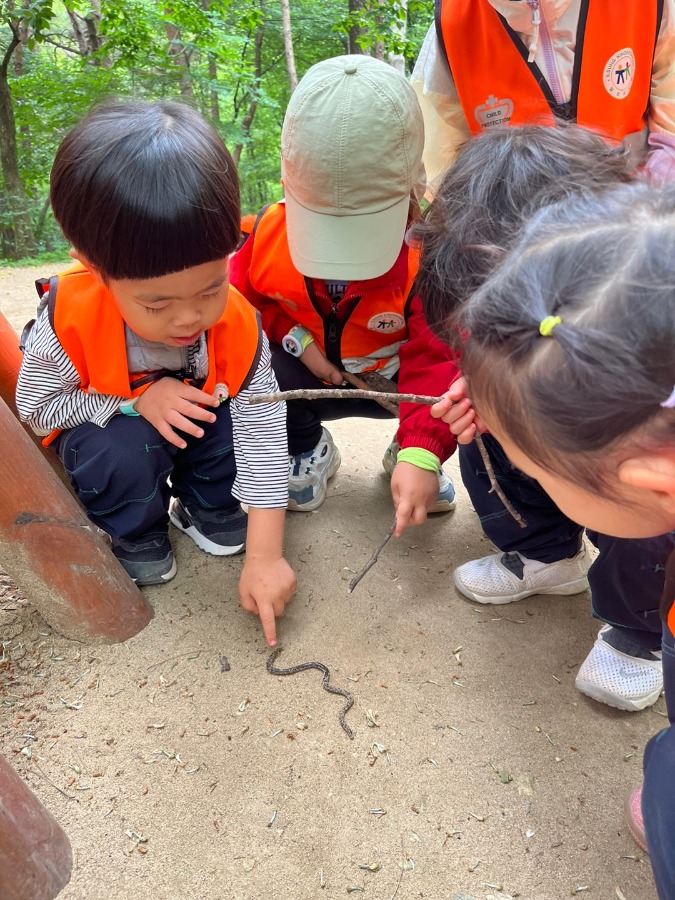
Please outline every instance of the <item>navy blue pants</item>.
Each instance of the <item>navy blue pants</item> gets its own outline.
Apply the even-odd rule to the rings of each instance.
[[[583,529],[564,515],[536,482],[511,465],[499,442],[487,433],[483,439],[499,483],[507,497],[527,521],[527,528],[522,529],[506,509],[495,493],[489,493],[490,483],[476,443],[459,446],[459,455],[462,478],[486,535],[500,550],[507,552],[517,551],[527,558],[548,563],[575,555],[581,547]],[[639,646],[651,651],[660,648],[662,627],[659,612],[659,602],[664,588],[666,559],[675,546],[675,533],[648,539],[619,539],[589,531],[588,536],[600,551],[589,572],[593,614],[597,618],[618,628]]]
[[[223,403],[216,411],[215,423],[199,423],[205,432],[202,438],[196,438],[181,432],[188,445],[183,451],[165,440],[145,418],[115,415],[104,428],[90,423],[64,431],[52,445],[59,454],[77,495],[94,523],[114,537],[133,539],[147,532],[167,529],[170,497],[175,496],[188,504],[219,510],[234,509],[239,505],[231,493],[236,471],[233,447],[232,424],[229,403]]]
[[[309,400],[295,400],[287,402],[287,425],[289,448],[289,454],[295,455],[312,450],[321,440],[322,422],[350,417],[379,418],[396,418],[375,401],[355,398],[343,400],[328,397],[323,399]],[[313,375],[300,359],[289,354],[278,344],[271,343],[272,365],[281,391],[301,389],[325,389],[329,386]],[[397,375],[392,380],[397,381]]]
[[[652,738],[647,745],[644,756],[644,779],[642,795],[642,809],[650,860],[660,900],[672,900],[675,896],[675,723]],[[664,639],[664,680],[666,684],[666,698],[675,696],[675,650],[671,636]],[[675,703],[671,702],[669,709],[670,722],[675,721]]]

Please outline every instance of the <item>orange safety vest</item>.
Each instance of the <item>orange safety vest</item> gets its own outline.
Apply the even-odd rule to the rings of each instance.
[[[288,245],[284,204],[274,204],[261,213],[253,232],[253,244],[249,276],[251,284],[259,294],[276,300],[297,323],[309,329],[322,352],[337,366],[344,360],[367,360],[357,371],[370,371],[384,368],[398,353],[399,345],[408,339],[407,311],[419,265],[419,251],[405,246],[405,259],[399,259],[390,272],[372,281],[352,282],[344,298],[326,313],[330,301],[319,302],[313,283],[318,280],[305,277],[293,265]]]
[[[156,380],[168,373],[133,373],[133,382],[128,371],[124,322],[111,294],[85,267],[78,263],[59,275],[38,283],[38,292],[49,293],[47,304],[52,328],[78,373],[82,389],[89,392],[130,398],[141,394]],[[201,388],[205,393],[233,397],[249,383],[257,368],[262,344],[262,331],[258,313],[236,289],[230,287],[226,307],[220,320],[207,333],[209,369],[206,381]],[[46,446],[59,434],[58,429],[42,441]]]
[[[439,41],[444,50],[468,125],[474,134],[498,125],[540,124],[554,125],[554,115],[568,118],[607,137],[619,140],[643,129],[650,96],[653,57],[664,0],[581,0],[572,82],[572,93],[569,110],[559,108],[543,73],[536,64],[527,62],[528,52],[518,35],[487,0],[436,0],[436,28]]]

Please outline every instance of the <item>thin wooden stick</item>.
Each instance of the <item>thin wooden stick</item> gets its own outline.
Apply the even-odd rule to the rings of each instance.
[[[518,523],[522,529],[527,527],[527,522],[517,511],[512,505],[506,496],[498,483],[484,443],[480,434],[476,432],[474,439],[477,445],[489,478],[491,485],[490,492],[496,493],[507,510]]]
[[[398,400],[393,401],[384,396],[385,390],[375,389],[374,393],[378,395],[373,398],[377,403],[398,418],[399,412]],[[354,374],[342,370],[341,374],[345,380],[356,388],[362,390],[370,390],[368,384]],[[394,396],[398,397],[397,392]]]
[[[378,391],[362,390],[354,388],[346,389],[334,388],[326,389],[301,389],[281,392],[265,395],[251,397],[249,401],[252,405],[290,400],[304,399],[308,400],[321,399],[329,397],[337,399],[365,399],[377,401],[388,400],[398,403],[403,402],[415,403],[430,406],[440,401],[441,397],[402,393],[387,393]]]
[[[319,399],[329,397],[340,399],[358,398],[378,401],[389,400],[396,402],[408,402],[431,406],[444,398],[423,395],[362,390],[354,388],[348,389],[329,388],[327,389],[300,389],[259,396],[254,396],[249,399],[250,404],[258,404],[299,399]],[[491,484],[491,492],[495,492],[509,512],[522,528],[527,527],[527,521],[515,510],[498,483],[486,449],[480,434],[476,433],[474,439],[477,444]],[[378,557],[375,558],[353,583],[357,583]],[[392,529],[382,545],[391,537]],[[354,589],[350,585],[350,592]],[[381,547],[377,549],[378,554]]]
[[[358,574],[349,582],[348,593],[352,592],[359,582],[376,562],[380,553],[393,534],[396,524],[396,516],[393,522],[387,533],[375,550],[366,564]]]

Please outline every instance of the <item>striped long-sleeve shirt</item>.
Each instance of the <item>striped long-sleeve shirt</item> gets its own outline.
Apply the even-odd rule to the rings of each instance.
[[[256,508],[285,508],[288,500],[288,459],[285,403],[250,405],[251,396],[278,392],[278,385],[271,366],[271,357],[267,338],[263,334],[262,351],[256,372],[248,386],[231,399],[230,406],[233,424],[234,448],[237,472],[232,492],[238,500]],[[21,420],[29,424],[38,435],[48,435],[52,430],[74,428],[89,421],[103,428],[118,411],[121,397],[87,392],[82,389],[77,371],[54,332],[46,310],[39,315],[28,339],[18,380],[16,403]],[[183,367],[177,360],[176,371]]]

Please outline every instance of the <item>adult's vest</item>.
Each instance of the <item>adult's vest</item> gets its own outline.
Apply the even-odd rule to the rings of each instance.
[[[49,293],[47,303],[51,325],[63,348],[78,372],[82,389],[88,392],[131,398],[140,395],[157,379],[171,373],[163,372],[135,373],[131,376],[128,370],[124,322],[110,292],[93,277],[87,269],[78,263],[59,275],[37,283],[39,293]],[[226,307],[220,320],[207,332],[208,374],[205,383],[199,387],[207,393],[225,397],[235,395],[250,382],[257,368],[261,350],[262,332],[258,313],[238,291],[230,287]],[[49,444],[59,432],[51,433],[42,443]]]
[[[331,304],[325,297],[322,304],[316,293],[313,280],[305,277],[293,265],[288,245],[284,204],[274,204],[262,213],[255,225],[249,279],[257,292],[278,302],[297,323],[310,330],[318,346],[332,363],[353,373],[386,369],[388,374],[392,372],[392,360],[396,361],[394,372],[398,367],[397,363],[399,346],[408,339],[407,310],[419,264],[419,251],[406,246],[391,272],[371,282],[354,283],[339,303]]]
[[[517,34],[487,0],[436,0],[436,28],[439,41],[444,50],[468,125],[474,134],[499,125],[539,124],[554,125],[554,115],[570,119],[607,137],[619,140],[643,129],[650,96],[652,64],[664,0],[581,0],[569,107],[559,107],[542,72],[536,64],[527,62],[528,51]]]

